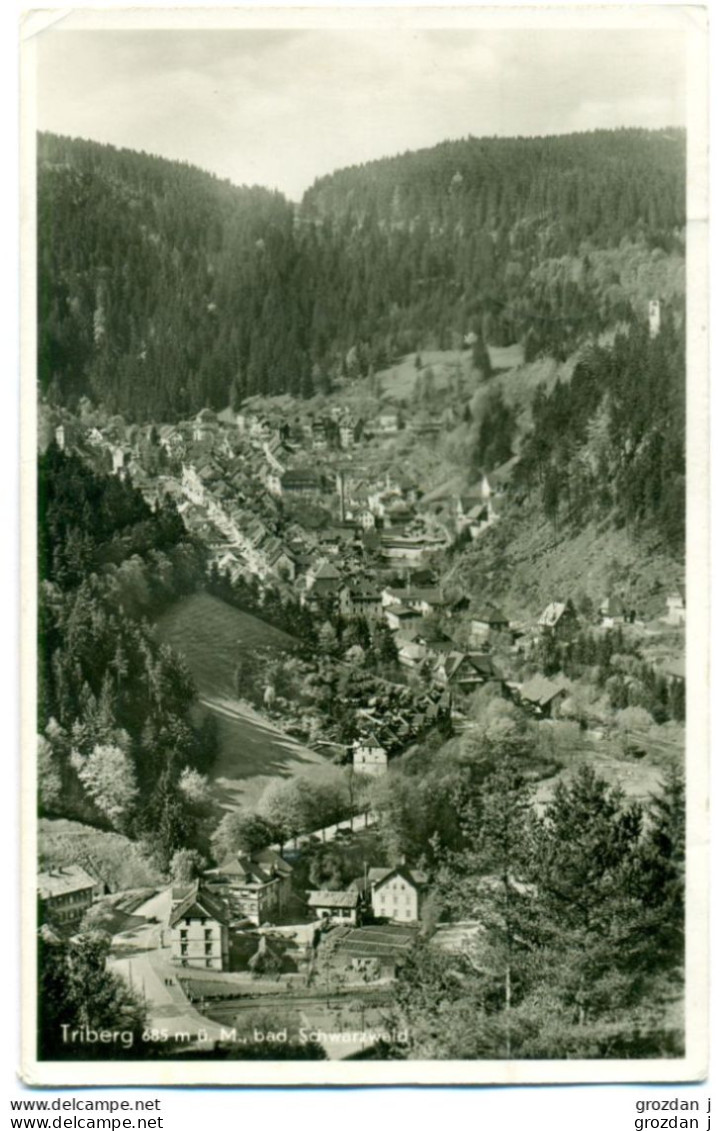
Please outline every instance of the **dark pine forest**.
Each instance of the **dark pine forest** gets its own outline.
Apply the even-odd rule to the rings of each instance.
[[[259,187],[238,187],[185,164],[85,141],[40,134],[38,157],[39,378],[42,392],[71,407],[83,394],[132,420],[176,420],[207,405],[217,410],[257,393],[311,396],[339,377],[363,376],[416,349],[457,348],[470,330],[491,346],[522,342],[527,361],[542,354],[562,359],[582,342],[641,313],[632,289],[621,284],[617,265],[633,253],[651,263],[684,253],[685,139],[682,131],[625,129],[551,138],[462,140],[336,172],[315,182],[298,205]],[[680,313],[682,299],[670,294],[663,298]]]

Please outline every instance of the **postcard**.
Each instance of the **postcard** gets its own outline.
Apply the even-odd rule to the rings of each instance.
[[[27,12],[22,23],[23,114],[22,449],[23,1078],[28,1085],[483,1084],[700,1081],[707,1067],[708,941],[708,485],[706,9],[686,6],[527,8],[130,9]]]

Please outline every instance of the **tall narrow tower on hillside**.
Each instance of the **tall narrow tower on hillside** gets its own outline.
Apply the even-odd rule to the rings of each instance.
[[[655,338],[659,333],[661,325],[661,305],[659,299],[652,299],[649,303],[648,309],[649,329],[650,338]]]

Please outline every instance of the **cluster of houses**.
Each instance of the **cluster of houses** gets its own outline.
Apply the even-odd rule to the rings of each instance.
[[[352,927],[351,934],[341,934],[338,957],[350,970],[377,977],[394,973],[400,953],[409,948],[412,934],[393,935],[393,927],[417,928],[430,882],[424,873],[401,862],[398,866],[372,867],[342,890],[309,890],[304,901],[292,893],[293,866],[276,850],[268,848],[250,854],[241,852],[191,882],[171,886],[167,914],[159,936],[160,945],[168,948],[171,963],[181,969],[222,972],[231,969],[233,941],[246,935],[256,940],[257,929],[294,921],[316,921],[321,928]],[[70,937],[79,930],[85,913],[105,894],[105,886],[77,864],[39,873],[37,883],[41,929],[48,938]],[[261,937],[260,947],[268,943]]]
[[[342,561],[326,555],[317,559],[308,569],[300,591],[301,603],[316,610],[337,612],[347,618],[362,618],[371,624],[385,621],[394,632],[412,625],[420,626],[425,618],[435,614],[450,618],[468,607],[468,598],[446,596],[434,580],[424,584],[412,584],[417,580],[435,577],[429,570],[408,567],[402,580],[392,568],[359,563],[347,557]]]
[[[453,709],[453,693],[431,684],[423,694],[418,695],[402,688],[394,697],[391,706],[386,702],[381,711],[374,699],[369,706],[358,711],[359,737],[355,739],[350,749],[350,760],[355,771],[377,777],[386,772],[390,758],[405,749],[412,743],[418,741],[433,728],[451,725]]]
[[[459,512],[455,526],[450,512],[440,520],[436,509],[423,507],[419,486],[403,474],[378,476],[374,466],[349,453],[362,436],[394,434],[403,425],[396,411],[386,411],[365,431],[359,431],[360,422],[337,406],[321,417],[279,415],[274,419],[252,412],[201,410],[195,418],[175,424],[141,428],[114,417],[101,428],[85,425],[70,417],[59,422],[54,434],[61,448],[80,447],[99,468],[130,479],[153,506],[167,495],[174,499],[188,529],[205,542],[217,567],[234,579],[251,575],[263,582],[294,582],[316,564],[319,553],[332,558],[343,557],[351,564],[391,569],[421,567],[433,553],[446,549],[464,521],[465,496],[457,501]],[[361,578],[345,596],[347,615],[381,616],[379,603]],[[486,476],[475,491],[487,518],[473,512],[470,523],[495,521],[494,488]],[[312,503],[314,522],[302,506]],[[313,602],[321,593],[321,585],[308,599]]]
[[[395,926],[418,927],[429,886],[428,876],[402,862],[397,866],[373,867],[343,890],[308,890],[304,903],[294,897],[291,884],[292,866],[273,850],[267,849],[249,856],[242,853],[190,883],[172,886],[167,924],[160,943],[169,947],[171,963],[181,968],[223,971],[230,969],[233,938],[245,931],[291,922],[294,917],[317,922],[324,930],[333,927],[362,928],[352,937],[343,939],[349,968],[379,974],[384,964],[367,961],[378,955],[362,951],[366,943],[372,948],[387,948],[395,963],[395,945],[387,930]],[[370,924],[377,929],[369,934],[361,929]]]

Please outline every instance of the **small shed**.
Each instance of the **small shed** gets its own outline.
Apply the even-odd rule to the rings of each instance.
[[[312,891],[308,893],[307,905],[315,914],[317,918],[356,926],[359,921],[359,915],[361,900],[361,894],[357,888],[349,891],[336,891],[322,890]]]

